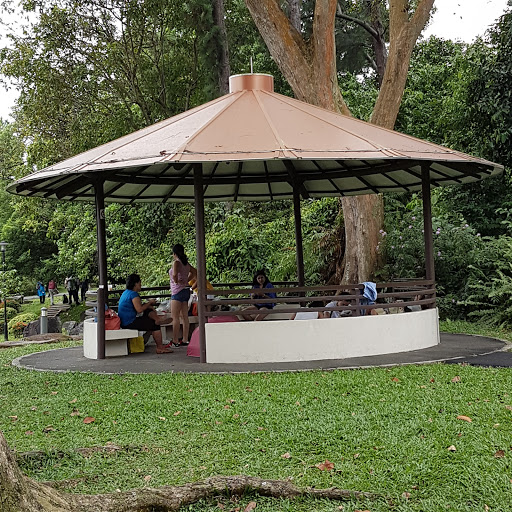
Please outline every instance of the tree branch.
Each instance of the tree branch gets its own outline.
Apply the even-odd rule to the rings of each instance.
[[[420,0],[416,10],[410,18],[406,0],[390,0],[390,47],[384,76],[379,94],[371,119],[372,123],[388,128],[393,129],[399,109],[405,87],[412,50],[419,35],[427,22],[434,0]]]
[[[357,24],[370,34],[374,38],[380,37],[376,30],[365,22],[357,18],[348,15],[343,13],[338,4],[338,8],[336,16],[339,19],[343,19]]]

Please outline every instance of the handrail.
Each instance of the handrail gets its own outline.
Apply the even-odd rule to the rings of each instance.
[[[253,283],[235,283],[237,288],[216,289],[206,293],[215,295],[215,299],[203,301],[207,308],[206,317],[217,316],[237,316],[244,310],[219,311],[222,307],[261,304],[299,304],[299,308],[258,309],[258,315],[265,316],[280,313],[293,313],[311,311],[354,311],[357,317],[362,311],[383,308],[400,308],[406,306],[420,306],[425,309],[435,307],[436,299],[435,281],[414,279],[407,281],[395,281],[380,283],[376,283],[377,295],[377,300],[375,304],[361,304],[362,297],[363,283],[349,284],[309,286],[279,286],[267,290],[277,294],[277,298],[251,298],[250,295],[254,292],[254,288],[246,288]],[[345,306],[310,308],[304,307],[305,301],[321,301],[325,302],[339,300],[341,296],[352,304]],[[141,291],[164,291],[168,293],[152,294],[145,294],[143,298],[153,298],[160,299],[170,297],[171,294],[167,287],[143,287]],[[109,297],[121,293],[125,290],[112,290],[108,292]],[[89,290],[86,295],[95,296],[96,292]],[[281,283],[288,285],[292,282],[275,282],[278,286]],[[95,302],[87,301],[87,305],[94,306]],[[288,295],[293,292],[293,296]],[[238,297],[229,297],[233,295]]]

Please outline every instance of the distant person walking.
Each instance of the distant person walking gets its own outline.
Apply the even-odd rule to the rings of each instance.
[[[72,293],[70,289],[70,277],[66,277],[64,283],[64,285],[67,291],[68,295],[68,301],[70,305],[72,302]]]
[[[45,287],[41,281],[38,281],[36,287],[37,294],[39,297],[41,305],[45,303],[46,292]]]
[[[73,298],[75,300],[75,304],[78,305],[79,304],[78,295],[78,281],[76,277],[72,274],[70,276],[66,278],[65,283],[66,288],[68,292],[70,306],[72,303]]]
[[[81,301],[84,302],[85,302],[86,296],[86,294],[89,288],[89,279],[87,278],[81,282],[80,291],[81,289]]]
[[[55,281],[52,279],[51,279],[48,284],[48,293],[50,297],[51,303],[51,305],[54,305],[54,297],[58,292]]]
[[[71,291],[76,305],[80,305],[79,298],[79,283],[80,285],[78,278],[73,275],[70,279],[71,279]]]

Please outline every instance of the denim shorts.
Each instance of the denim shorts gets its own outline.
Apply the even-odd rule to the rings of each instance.
[[[188,302],[188,301],[190,297],[190,288],[185,288],[178,292],[179,293],[171,295],[171,300],[175,300],[181,302]]]

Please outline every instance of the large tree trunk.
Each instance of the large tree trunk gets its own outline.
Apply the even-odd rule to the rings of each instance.
[[[379,231],[383,225],[384,216],[383,200],[381,194],[375,195],[352,196],[342,198],[343,211],[345,227],[345,251],[343,275],[343,282],[348,283],[364,282],[372,277],[379,263],[377,247],[380,237]]]
[[[307,42],[282,11],[277,0],[246,0],[246,4],[272,56],[292,88],[297,99],[348,115],[350,112],[343,99],[338,85],[336,69],[336,52],[334,34],[334,24],[337,0],[317,0],[315,4],[312,37]],[[375,124],[389,128],[393,128],[397,115],[405,85],[411,52],[416,40],[428,19],[434,0],[420,0],[413,16],[409,19],[409,4],[407,0],[390,0],[390,50],[382,87],[371,120]],[[345,223],[347,248],[345,256],[344,282],[355,283],[368,280],[375,272],[378,259],[377,246],[383,222],[383,202],[381,196],[358,196],[342,199]]]
[[[215,24],[217,27],[219,32],[216,38],[218,48],[219,84],[219,91],[222,96],[229,92],[229,84],[230,68],[228,42],[225,20],[225,15],[224,0],[214,0],[213,5],[213,15]]]
[[[387,60],[387,51],[384,34],[384,28],[380,16],[380,2],[373,0],[367,0],[369,19],[370,17],[370,24],[377,36],[372,37],[372,44],[374,52],[376,69],[379,87],[381,88],[384,77]]]
[[[50,486],[35,481],[24,476],[17,465],[14,455],[10,450],[2,434],[0,432],[0,512],[145,512],[156,511],[165,512],[178,511],[181,507],[189,505],[203,499],[212,499],[217,496],[242,496],[252,490],[263,496],[292,499],[301,496],[309,496],[325,499],[339,500],[348,499],[371,499],[378,498],[376,494],[334,488],[324,489],[299,489],[288,481],[262,479],[248,476],[216,476],[205,480],[176,487],[147,488],[123,492],[99,495],[85,495],[61,493]]]
[[[2,434],[0,432],[0,512],[36,512],[47,511],[62,512],[71,510],[57,492],[50,488],[37,483],[29,479],[22,474],[16,462],[14,455],[10,450]]]
[[[296,30],[300,32],[301,28],[301,24],[300,9],[301,0],[287,0],[288,10],[288,15],[291,22],[293,26]]]

